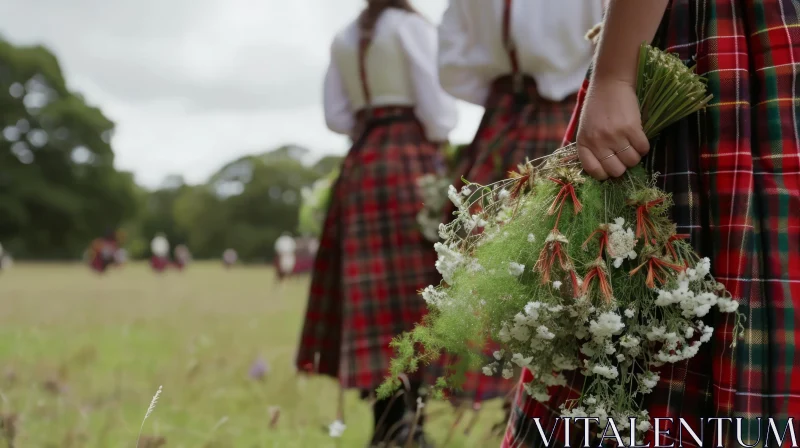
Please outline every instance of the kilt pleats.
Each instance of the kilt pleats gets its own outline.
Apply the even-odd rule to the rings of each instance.
[[[423,204],[416,180],[422,175],[435,173],[443,167],[438,148],[426,140],[421,126],[410,108],[374,108],[370,117],[361,119],[363,130],[343,162],[339,178],[333,187],[332,196],[314,266],[308,306],[297,359],[298,369],[336,377],[343,387],[372,390],[381,384],[387,374],[393,351],[388,345],[394,337],[411,329],[426,314],[426,304],[417,292],[438,279],[435,267],[436,255],[431,244],[423,238],[415,218]]]

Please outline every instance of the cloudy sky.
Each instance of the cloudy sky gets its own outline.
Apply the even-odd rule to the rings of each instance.
[[[138,183],[155,188],[167,174],[182,174],[191,183],[202,182],[224,163],[240,155],[264,150],[290,142],[311,148],[315,154],[345,153],[348,141],[325,128],[320,101],[322,80],[327,63],[330,38],[359,13],[365,0],[0,0],[0,31],[15,43],[44,43],[58,55],[71,88],[81,92],[118,124],[113,143],[119,168],[134,171]],[[480,119],[481,108],[460,104],[461,122],[450,138],[455,142],[469,142]],[[414,0],[415,5],[430,19],[437,23],[446,7],[446,0]]]

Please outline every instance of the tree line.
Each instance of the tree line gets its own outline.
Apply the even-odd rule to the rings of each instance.
[[[124,244],[132,258],[148,257],[150,239],[158,233],[164,233],[173,245],[186,244],[196,258],[218,258],[226,248],[235,248],[243,261],[262,261],[272,258],[274,241],[282,232],[295,232],[302,190],[339,165],[341,157],[329,156],[310,166],[304,163],[309,150],[295,146],[287,146],[234,160],[222,167],[202,185],[189,185],[179,176],[168,176],[157,190],[148,190],[136,184],[132,173],[115,169],[111,142],[115,125],[99,109],[88,104],[80,94],[69,89],[56,56],[43,46],[17,46],[0,38],[0,197],[0,241],[17,259],[79,260],[91,240],[112,230],[123,230]]]

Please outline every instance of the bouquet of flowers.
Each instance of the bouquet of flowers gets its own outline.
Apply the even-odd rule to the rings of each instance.
[[[316,181],[310,188],[308,187],[302,189],[301,194],[302,199],[299,211],[298,227],[298,231],[303,234],[317,236],[321,235],[326,212],[329,204],[332,187],[339,175],[338,170],[333,170],[329,175]]]
[[[482,368],[485,374],[500,372],[509,379],[517,368],[529,368],[536,379],[524,387],[535,400],[547,401],[549,386],[567,385],[565,374],[581,374],[587,378],[579,399],[560,404],[564,417],[593,416],[623,422],[635,415],[642,423],[639,431],[647,430],[647,413],[640,406],[642,396],[651,392],[659,378],[654,368],[693,357],[714,331],[701,319],[713,309],[737,315],[739,332],[742,317],[726,289],[710,275],[710,259],[700,258],[667,216],[672,197],[655,186],[655,179],[640,166],[630,170],[621,178],[600,183],[582,172],[574,143],[538,161],[529,161],[503,181],[487,186],[469,184],[460,191],[450,186],[449,197],[458,208],[455,221],[438,229],[443,242],[435,244],[439,257],[436,265],[445,282],[421,291],[431,311],[421,325],[392,342],[396,352],[390,375],[378,393],[385,395],[397,388],[396,376],[436,359],[444,349],[460,359],[445,378],[439,378],[437,389],[460,387],[467,369]],[[703,108],[708,101],[703,80],[674,56],[643,44],[639,58],[637,91],[645,134],[651,139],[672,123]],[[481,350],[489,339],[502,345],[487,366]]]
[[[447,197],[448,187],[451,185],[452,179],[446,176],[431,174],[427,174],[417,179],[417,184],[421,191],[423,200],[423,207],[417,215],[417,220],[424,237],[431,242],[439,242],[439,227],[443,218],[443,210],[448,199]]]
[[[439,235],[439,226],[443,220],[444,208],[448,200],[448,188],[454,178],[451,175],[457,160],[457,156],[462,147],[448,144],[444,150],[444,155],[448,168],[443,173],[435,174],[429,174],[422,176],[417,179],[417,184],[421,191],[423,202],[423,207],[417,215],[417,220],[424,237],[431,242],[437,242],[440,240]]]

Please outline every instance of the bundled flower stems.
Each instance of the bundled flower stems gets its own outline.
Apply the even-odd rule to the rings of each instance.
[[[647,412],[640,405],[642,396],[651,392],[660,377],[652,369],[693,357],[714,331],[701,320],[714,306],[720,312],[737,314],[737,332],[742,330],[742,316],[725,288],[710,275],[710,259],[700,258],[667,216],[672,197],[655,186],[654,178],[640,166],[630,170],[621,178],[600,183],[583,173],[574,143],[539,161],[528,162],[504,181],[488,186],[469,184],[460,191],[450,186],[449,197],[458,208],[454,222],[439,227],[437,267],[444,280],[440,286],[430,286],[421,292],[431,311],[422,324],[392,342],[396,352],[389,377],[378,393],[385,396],[397,387],[396,377],[435,360],[444,349],[461,360],[436,384],[438,390],[461,387],[466,370],[480,368],[485,373],[513,377],[514,369],[529,368],[536,379],[524,387],[535,400],[547,401],[549,386],[567,385],[565,374],[583,374],[587,380],[579,398],[560,404],[564,417],[589,416],[623,422],[636,415],[641,433],[649,428]],[[706,95],[705,82],[676,57],[644,44],[639,55],[637,91],[645,134],[651,139],[669,125],[703,108],[711,97]],[[488,365],[481,351],[489,339],[502,345]]]

